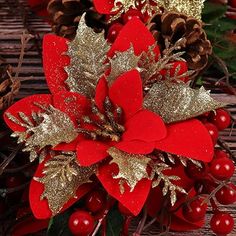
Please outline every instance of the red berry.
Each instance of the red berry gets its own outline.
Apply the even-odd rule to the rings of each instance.
[[[132,216],[133,214],[128,210],[130,209],[128,209],[119,202],[118,207],[119,210],[121,214],[122,214],[126,216]]]
[[[86,206],[89,211],[94,212],[92,213],[98,212],[104,208],[106,200],[106,196],[104,192],[102,191],[94,191],[92,192],[87,196],[86,201]]]
[[[220,235],[226,235],[230,233],[233,230],[234,226],[234,220],[232,216],[230,214],[226,213],[218,212],[220,213],[215,213],[211,219],[210,224],[212,230],[215,234]]]
[[[217,180],[221,180],[221,181],[230,179],[233,176],[234,172],[235,169],[234,164],[232,160],[228,158],[222,158],[218,159],[214,159],[210,164],[210,172],[214,178],[215,177]]]
[[[215,149],[214,156],[215,159],[224,158],[229,158],[229,157],[228,153],[224,151],[219,149]]]
[[[109,29],[108,31],[107,38],[110,43],[113,43],[117,37],[119,33],[123,27],[123,25],[119,23],[114,23]]]
[[[227,205],[232,204],[236,202],[236,186],[234,184],[230,183],[227,185],[222,187],[215,195],[215,196],[217,200],[220,204]]]
[[[197,166],[190,162],[189,162],[186,168],[185,167],[185,171],[188,177],[194,179],[199,179],[203,178],[207,175],[208,171],[207,170],[207,166],[204,166],[201,168]]]
[[[94,226],[94,218],[87,212],[82,210],[78,210],[71,215],[69,219],[68,225],[71,232],[76,235],[86,236],[90,234],[93,230]]]
[[[141,12],[137,10],[133,9],[128,10],[123,16],[122,19],[124,24],[125,24],[129,21],[134,18],[137,18],[141,20],[143,19],[143,16]]]
[[[219,135],[218,129],[217,128],[214,124],[210,123],[206,123],[204,124],[208,131],[211,137],[214,144],[216,143]]]
[[[183,213],[184,217],[190,221],[195,222],[199,222],[197,221],[203,220],[206,214],[207,208],[207,204],[205,203],[203,203],[203,199],[197,199],[193,201],[188,205],[185,205],[183,208]]]
[[[226,110],[222,109],[217,109],[216,112],[211,114],[210,118],[210,122],[212,122],[218,129],[219,130],[223,130],[230,126],[231,120],[229,113]]]

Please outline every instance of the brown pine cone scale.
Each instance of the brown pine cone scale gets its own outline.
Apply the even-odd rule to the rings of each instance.
[[[181,51],[185,51],[184,58],[187,61],[189,69],[197,71],[201,70],[205,67],[208,62],[208,57],[212,52],[212,47],[210,42],[207,38],[206,34],[203,28],[203,23],[195,18],[189,17],[183,14],[180,14],[176,12],[165,12],[162,14],[158,14],[153,17],[150,21],[148,25],[150,30],[154,36],[159,46],[163,49],[165,48],[165,40],[168,39],[171,44],[175,44],[179,39],[184,38],[186,39],[186,43],[181,49]]]

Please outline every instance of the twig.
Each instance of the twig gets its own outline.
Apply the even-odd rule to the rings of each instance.
[[[136,231],[133,235],[133,236],[137,236],[141,235],[142,232],[144,228],[147,217],[147,208],[145,205],[143,212],[143,216],[139,223],[139,224]]]
[[[228,145],[227,144],[222,138],[218,138],[217,142],[219,146],[226,150],[230,155],[231,157],[234,161],[236,164],[236,157],[235,156]]]

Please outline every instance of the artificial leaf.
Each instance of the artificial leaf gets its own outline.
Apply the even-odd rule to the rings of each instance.
[[[110,48],[107,42],[104,38],[104,33],[95,33],[92,28],[88,27],[85,22],[85,15],[83,15],[80,21],[75,39],[71,42],[68,43],[68,50],[67,54],[70,58],[70,65],[64,68],[68,74],[68,79],[65,81],[69,88],[71,92],[77,92],[84,95],[89,96],[94,96],[96,86],[98,81],[101,77],[107,68],[107,64],[105,63],[106,55]]]
[[[201,16],[204,5],[205,0],[174,0],[176,1],[170,0],[153,0],[153,2],[157,3],[160,7],[164,7],[166,10],[171,11],[176,11],[180,13],[188,15],[198,19],[201,19]]]
[[[181,179],[180,178],[179,176],[171,175],[165,175],[163,172],[166,170],[168,170],[172,168],[163,163],[156,163],[152,162],[151,165],[152,169],[151,174],[151,178],[153,179],[152,186],[154,188],[160,185],[161,182],[165,183],[164,184],[162,190],[163,197],[164,196],[166,196],[169,191],[170,195],[171,203],[172,207],[176,202],[177,200],[177,196],[176,191],[186,194],[186,191],[181,187],[174,184],[173,181],[177,181]]]
[[[225,106],[226,104],[219,102],[215,100],[210,96],[210,92],[205,90],[203,87],[197,90],[190,88],[187,84],[183,83],[174,83],[167,80],[165,81],[161,81],[155,84],[150,90],[146,96],[144,100],[144,107],[160,115],[166,123],[170,123],[189,119],[200,115],[206,112]]]
[[[110,59],[111,71],[108,77],[108,80],[110,84],[117,78],[124,73],[129,71],[133,69],[135,69],[139,70],[138,64],[140,57],[141,56],[136,56],[134,52],[133,46],[131,46],[127,51],[123,52],[116,52],[116,54]]]
[[[120,179],[120,192],[124,194],[124,188],[123,184],[126,183],[130,188],[130,192],[132,192],[139,181],[143,179],[149,179],[148,173],[147,172],[147,168],[148,164],[150,161],[150,159],[143,155],[135,154],[131,154],[121,151],[116,148],[113,147],[108,150],[109,155],[113,158],[111,162],[117,164],[119,168],[119,174],[113,177],[115,179]]]
[[[107,235],[110,236],[119,236],[121,233],[122,228],[124,220],[124,219],[120,212],[115,205],[109,212],[107,216]]]
[[[34,104],[40,107],[44,110],[44,112],[32,113],[31,117],[26,116],[23,112],[19,112],[19,119],[9,113],[6,113],[6,117],[13,122],[26,128],[26,132],[15,132],[11,135],[14,137],[18,137],[18,142],[20,143],[25,142],[25,148],[22,150],[30,152],[30,160],[33,161],[38,155],[43,155],[44,150],[43,149],[48,146],[54,147],[59,144],[64,142],[69,143],[73,141],[78,135],[75,128],[73,123],[66,113],[64,113],[50,105],[48,108],[44,107],[39,104]],[[43,153],[39,154],[40,150]]]
[[[52,215],[56,215],[71,198],[75,197],[76,191],[80,186],[86,183],[90,183],[91,182],[89,178],[95,173],[97,168],[96,166],[84,167],[80,167],[76,161],[76,154],[73,153],[69,154],[55,156],[50,159],[45,163],[43,172],[44,176],[41,178],[37,177],[33,178],[40,183],[44,184],[44,191],[41,196],[42,201],[45,197],[48,201],[48,204],[51,211],[52,211]]]

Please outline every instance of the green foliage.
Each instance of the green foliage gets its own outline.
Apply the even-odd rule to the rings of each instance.
[[[229,70],[229,73],[232,73],[236,71],[236,45],[228,40],[226,36],[227,32],[234,30],[236,27],[236,21],[229,19],[225,17],[225,13],[227,9],[227,6],[223,5],[206,2],[202,18],[203,22],[207,25],[204,28],[207,34],[208,38],[212,43],[213,47],[213,53],[217,56],[221,58],[226,64]],[[222,72],[222,70],[219,66],[214,63],[214,68]],[[236,76],[233,77],[236,79]]]
[[[71,213],[68,209],[67,211],[56,216],[50,220],[47,233],[47,236],[73,236],[70,231],[68,227],[68,221],[71,214]]]
[[[118,236],[120,235],[123,223],[123,217],[118,210],[117,207],[113,207],[112,211],[111,209],[107,217],[107,236]]]

